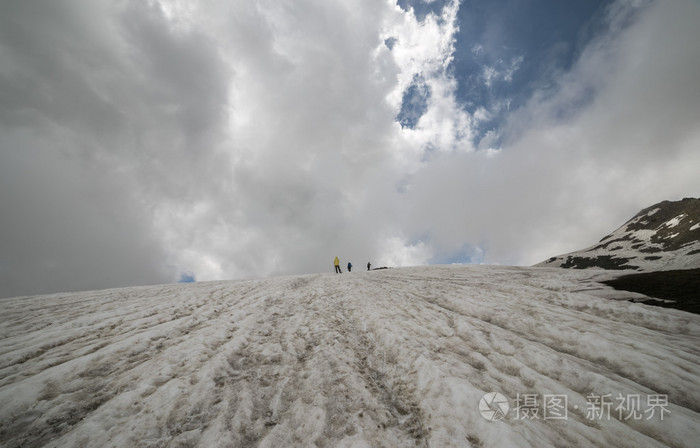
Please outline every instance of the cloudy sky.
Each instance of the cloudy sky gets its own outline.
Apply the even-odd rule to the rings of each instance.
[[[553,255],[588,246],[652,203],[700,194],[700,1],[466,0],[224,0],[220,1],[138,0],[8,0],[0,16],[0,297],[135,285],[331,271],[335,255],[356,265],[392,266],[462,262],[530,265]]]

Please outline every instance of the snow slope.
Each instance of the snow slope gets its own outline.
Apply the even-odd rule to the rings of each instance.
[[[341,274],[325,274],[252,280],[133,288],[0,300],[0,444],[4,447],[175,447],[306,446],[370,447],[425,446],[435,447],[594,446],[636,447],[697,446],[700,433],[700,315],[612,299],[620,293],[595,281],[612,274],[600,271],[482,266],[439,266]],[[508,399],[509,410],[501,421],[488,421],[478,407],[488,392],[498,392]],[[563,409],[544,405],[549,394],[565,399]],[[605,406],[593,406],[599,397]]]
[[[579,251],[553,257],[536,265],[544,267],[626,269],[650,271],[700,268],[700,199],[686,198],[680,201],[664,201],[642,210],[625,224],[602,239],[598,244]]]

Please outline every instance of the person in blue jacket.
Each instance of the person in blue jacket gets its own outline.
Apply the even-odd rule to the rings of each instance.
[[[349,261],[347,266],[348,272],[351,272],[352,265]]]

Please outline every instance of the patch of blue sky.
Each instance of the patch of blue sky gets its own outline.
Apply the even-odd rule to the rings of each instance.
[[[445,253],[440,253],[433,257],[429,262],[429,264],[478,264],[484,262],[485,252],[479,247],[468,243],[463,245],[456,250]]]
[[[480,246],[472,243],[466,242],[457,245],[453,248],[442,245],[436,244],[430,231],[426,231],[415,235],[406,242],[406,245],[415,247],[425,245],[432,247],[435,251],[434,255],[428,260],[428,264],[434,265],[451,264],[476,264],[483,263],[485,259],[485,250]]]
[[[430,88],[421,76],[416,75],[408,89],[403,93],[401,109],[396,118],[403,128],[408,128],[415,129],[418,122],[428,109],[428,104],[431,93]]]
[[[195,275],[191,272],[185,272],[180,275],[179,283],[192,283],[196,282],[196,280]]]
[[[458,14],[459,30],[456,36],[454,57],[449,68],[451,74],[457,82],[456,99],[467,112],[474,114],[480,109],[487,112],[475,126],[476,144],[487,135],[496,135],[510,112],[524,105],[535,91],[548,89],[556,85],[557,77],[570,69],[585,45],[597,32],[606,6],[610,4],[611,0],[586,0],[563,2],[559,0],[542,0],[535,2],[527,0],[461,0]]]
[[[439,18],[442,10],[446,4],[450,3],[449,0],[434,0],[430,1],[420,0],[398,0],[397,3],[403,10],[408,12],[412,8],[413,8],[416,19],[421,22],[430,14],[432,14]]]

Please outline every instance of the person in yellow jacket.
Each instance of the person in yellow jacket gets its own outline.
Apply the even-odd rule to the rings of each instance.
[[[338,257],[336,256],[334,261],[335,271],[337,273],[342,273],[340,266],[340,262]]]

